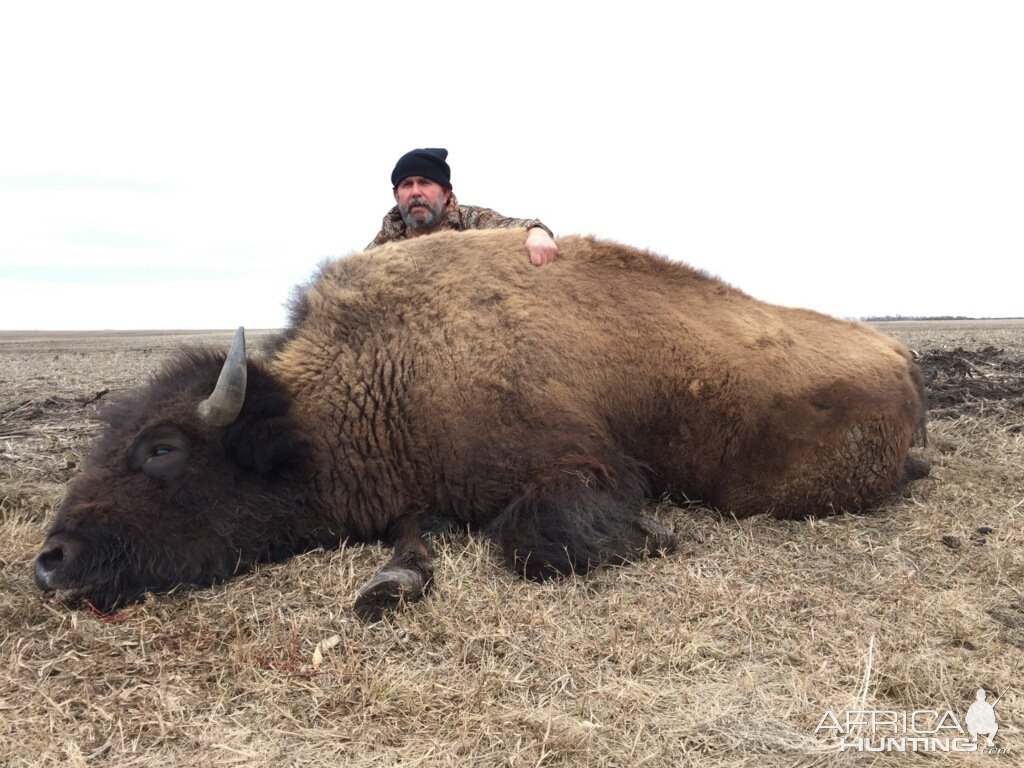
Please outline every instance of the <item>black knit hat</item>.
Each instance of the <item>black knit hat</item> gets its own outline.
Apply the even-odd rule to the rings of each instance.
[[[401,180],[410,176],[421,176],[432,180],[446,188],[451,188],[450,175],[450,169],[446,161],[448,153],[447,149],[441,148],[419,148],[410,151],[403,155],[396,164],[391,176],[392,186],[396,187]]]

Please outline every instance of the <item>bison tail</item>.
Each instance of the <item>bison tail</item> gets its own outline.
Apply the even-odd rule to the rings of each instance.
[[[931,463],[923,457],[909,456],[905,460],[901,475],[901,485],[927,477],[930,473],[931,469]]]
[[[561,461],[525,488],[488,527],[487,532],[500,545],[505,561],[513,570],[532,580],[544,580],[553,576],[581,573],[604,563],[622,563],[675,548],[675,536],[655,522],[640,517],[640,511],[647,491],[642,464],[627,460],[614,469],[589,457],[573,456]]]

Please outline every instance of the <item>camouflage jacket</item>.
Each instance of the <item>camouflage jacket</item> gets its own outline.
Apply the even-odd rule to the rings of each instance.
[[[529,229],[535,227],[540,227],[553,237],[552,231],[537,219],[522,219],[505,217],[491,209],[459,204],[454,194],[451,194],[444,216],[436,231],[449,230],[463,231],[473,229],[516,228]],[[388,242],[407,239],[410,237],[397,205],[384,216],[381,230],[367,247],[372,248]]]

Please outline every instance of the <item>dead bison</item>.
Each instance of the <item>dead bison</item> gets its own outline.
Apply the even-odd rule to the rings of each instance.
[[[907,454],[925,418],[921,375],[903,345],[862,325],[762,303],[696,270],[622,245],[577,237],[563,238],[555,265],[537,270],[523,257],[521,232],[436,234],[330,262],[295,298],[290,325],[263,360],[246,360],[241,331],[230,354],[184,350],[153,379],[107,413],[108,426],[66,496],[34,566],[42,590],[110,610],[149,591],[212,584],[261,562],[341,541],[383,541],[395,545],[390,563],[360,591],[355,606],[367,615],[421,594],[432,574],[424,532],[454,525],[482,530],[495,539],[510,567],[536,580],[672,548],[672,534],[640,515],[644,500],[667,493],[699,500],[740,517],[761,512],[789,518],[868,508],[928,468]]]

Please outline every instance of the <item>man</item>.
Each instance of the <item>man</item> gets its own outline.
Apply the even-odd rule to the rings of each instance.
[[[991,748],[994,744],[994,737],[998,730],[998,726],[995,719],[994,706],[1002,698],[1001,694],[995,703],[986,702],[986,691],[980,687],[976,692],[976,701],[969,706],[965,719],[969,733],[973,741],[977,742],[979,734],[987,737],[987,746]]]
[[[540,220],[507,218],[490,209],[459,204],[452,191],[449,166],[446,161],[448,151],[443,148],[422,148],[411,150],[399,159],[391,175],[396,206],[384,217],[381,230],[367,248],[372,248],[387,242],[405,239],[444,230],[455,230],[503,228],[522,228],[527,231],[526,250],[533,265],[540,266],[551,264],[557,256],[557,247],[548,228]]]

